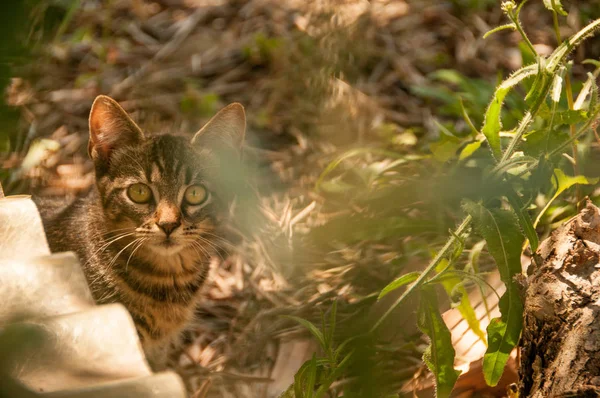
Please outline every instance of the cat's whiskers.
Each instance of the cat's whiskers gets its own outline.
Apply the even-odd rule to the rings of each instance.
[[[215,241],[212,241],[200,235],[197,235],[196,238],[198,240],[203,243],[204,243],[209,246],[214,250],[218,252],[218,251],[222,250],[226,250],[227,249],[219,245],[219,242]]]
[[[128,265],[131,259],[134,254],[148,239],[148,238],[143,237],[139,239],[141,240],[137,246],[135,246],[130,255],[126,263],[125,271],[126,273],[128,269]]]
[[[191,241],[191,247],[199,249],[201,253],[203,253],[206,257],[210,257],[210,253],[201,245],[196,241]],[[197,252],[199,251],[196,251],[199,255],[201,257],[200,253]]]
[[[213,239],[213,243],[220,243],[226,245],[224,246],[220,246],[221,249],[225,250],[230,249],[235,247],[234,245],[221,236],[212,233],[208,231],[202,231],[200,235],[200,236],[205,235],[210,238]]]
[[[126,228],[121,228],[112,230],[105,232],[100,232],[102,231],[96,232],[91,234],[90,238],[93,239],[98,239],[102,240],[111,239],[116,237],[122,233],[127,230],[133,230],[131,229],[133,228],[130,227]],[[115,236],[107,236],[110,234],[115,234]]]
[[[134,227],[122,227],[124,228],[120,228],[112,229],[101,234],[103,235],[107,235],[113,233],[120,232],[118,231],[133,230],[136,228]]]
[[[201,253],[197,250],[195,246],[193,244],[188,247],[190,247],[194,250],[199,258],[203,257],[202,256]]]
[[[135,235],[135,232],[131,232],[129,233],[123,233],[103,245],[91,254],[88,260],[84,265],[85,266],[89,264],[96,256],[102,253],[112,244],[122,239],[130,236]]]
[[[108,265],[107,267],[109,270],[112,266],[117,260],[121,253],[127,249],[129,247],[143,239],[144,238],[137,238],[128,244],[116,254]]]
[[[194,237],[196,238],[193,242],[199,246],[197,247],[202,247],[206,253],[210,258],[210,254],[209,251],[205,249],[203,244],[205,244],[212,249],[212,251],[220,257],[222,261],[224,261],[224,257],[220,254],[219,247],[216,246],[209,241],[199,236]]]

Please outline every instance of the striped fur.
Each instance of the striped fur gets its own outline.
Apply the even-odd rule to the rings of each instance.
[[[230,183],[223,169],[239,156],[238,148],[231,143],[243,141],[245,121],[242,107],[238,104],[226,108],[216,116],[190,141],[184,137],[166,134],[145,137],[136,125],[114,101],[106,97],[99,97],[92,108],[90,119],[90,154],[96,167],[96,184],[88,195],[66,204],[37,199],[52,251],[75,251],[80,257],[95,300],[99,303],[121,302],[128,309],[135,323],[146,353],[156,369],[164,367],[168,347],[192,321],[203,283],[206,278],[211,257],[224,248],[225,242],[220,231],[226,212],[236,190]],[[201,205],[190,204],[184,197],[186,188],[199,185],[210,191],[210,199]],[[129,187],[141,183],[151,188],[152,199],[146,203],[136,203],[126,194]],[[160,226],[171,221],[176,227],[169,234]]]

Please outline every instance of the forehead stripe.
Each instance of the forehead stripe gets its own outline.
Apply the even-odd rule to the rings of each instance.
[[[164,166],[161,162],[162,158],[162,154],[158,154],[158,147],[155,143],[152,147],[151,156],[154,162],[158,168],[160,173],[163,174],[165,170]]]
[[[152,180],[152,163],[148,163],[147,163],[145,168],[144,166],[144,175],[146,179],[146,181],[151,182]]]
[[[184,162],[182,161],[177,161],[175,166],[174,177],[179,178],[181,170],[184,165]]]
[[[118,188],[114,189],[113,189],[104,197],[103,202],[103,206],[106,208],[115,200],[117,196],[121,193],[122,189]]]

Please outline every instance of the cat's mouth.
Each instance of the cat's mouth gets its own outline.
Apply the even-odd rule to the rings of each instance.
[[[160,247],[171,248],[181,245],[172,239],[168,238],[166,238],[158,243],[158,244]]]
[[[149,245],[151,249],[159,254],[164,255],[171,255],[176,253],[183,249],[184,245],[179,241],[171,237],[161,237],[153,240]]]

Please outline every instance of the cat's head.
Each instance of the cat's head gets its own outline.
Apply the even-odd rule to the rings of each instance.
[[[99,96],[95,100],[90,113],[90,136],[88,152],[95,164],[97,185],[108,230],[116,236],[129,233],[125,240],[133,248],[145,246],[158,255],[169,255],[177,253],[184,249],[206,250],[214,236],[213,231],[232,197],[235,169],[238,165],[245,132],[245,109],[238,103],[231,104],[220,111],[191,139],[181,136],[167,134],[146,136],[117,102],[107,96]]]

